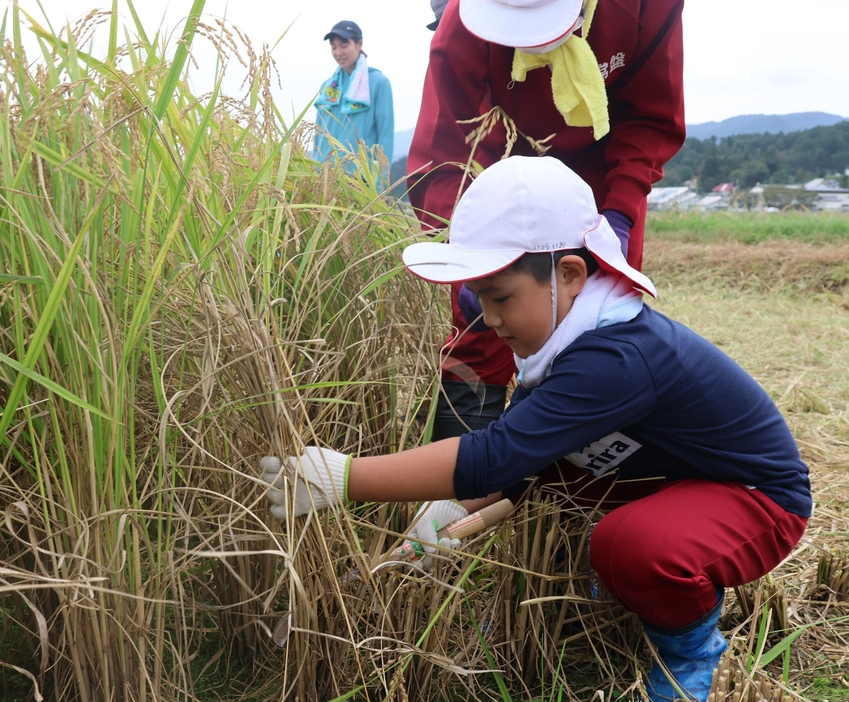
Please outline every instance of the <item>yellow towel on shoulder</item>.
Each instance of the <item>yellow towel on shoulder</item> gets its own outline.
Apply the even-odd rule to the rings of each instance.
[[[511,78],[522,83],[531,69],[552,65],[552,92],[555,105],[569,126],[582,127],[592,126],[595,140],[600,139],[610,131],[607,96],[603,78],[596,58],[586,39],[598,0],[586,0],[586,16],[583,26],[583,36],[572,35],[563,44],[551,51],[538,55],[528,54],[517,49],[514,54]]]

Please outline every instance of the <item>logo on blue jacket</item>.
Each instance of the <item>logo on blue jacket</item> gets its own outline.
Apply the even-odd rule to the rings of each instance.
[[[626,459],[643,446],[643,445],[619,432],[615,432],[598,440],[585,447],[581,451],[567,455],[566,459],[597,477],[615,470]]]

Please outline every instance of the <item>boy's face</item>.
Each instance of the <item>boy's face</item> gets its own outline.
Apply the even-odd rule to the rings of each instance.
[[[522,272],[505,272],[465,283],[466,287],[479,297],[484,315],[484,322],[498,334],[518,357],[524,359],[540,350],[552,333],[552,306],[550,282],[540,283],[530,274]]]

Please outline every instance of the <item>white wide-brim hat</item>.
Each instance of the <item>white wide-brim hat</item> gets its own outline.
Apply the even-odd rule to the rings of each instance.
[[[403,251],[403,262],[412,273],[430,282],[439,283],[465,282],[493,275],[509,267],[524,254],[586,248],[598,262],[601,269],[626,276],[636,288],[657,297],[656,289],[649,278],[629,265],[622,253],[619,240],[605,218],[598,213],[592,190],[575,172],[553,157],[512,156],[496,163],[482,172],[472,183],[459,200],[449,227],[449,243],[424,242],[411,245]]]
[[[487,41],[511,47],[534,47],[551,43],[569,31],[577,20],[583,5],[583,0],[460,0],[459,11],[461,21],[471,33]]]

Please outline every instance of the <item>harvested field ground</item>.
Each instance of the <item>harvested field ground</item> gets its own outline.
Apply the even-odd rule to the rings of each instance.
[[[849,245],[814,245],[788,241],[771,241],[755,245],[717,242],[709,245],[651,240],[646,247],[646,272],[656,281],[661,298],[652,306],[698,331],[732,356],[766,388],[784,414],[811,469],[815,511],[803,541],[790,558],[774,572],[771,587],[783,595],[789,633],[812,623],[791,645],[787,688],[803,699],[849,700],[849,547],[849,301]],[[734,630],[742,613],[740,603],[730,596],[724,625],[735,638],[754,634],[747,626]],[[827,585],[823,581],[829,564],[839,564],[841,574]],[[779,677],[781,668],[771,669]],[[773,645],[781,638],[769,638]]]
[[[683,283],[689,284],[702,283],[708,285],[713,293],[722,293],[714,285],[720,282],[724,288],[751,290],[793,292],[844,292],[849,284],[849,243],[823,245],[787,240],[772,240],[757,244],[731,242],[693,243],[666,240],[652,241],[649,236],[644,257],[644,269],[648,275],[656,278],[663,288]]]

